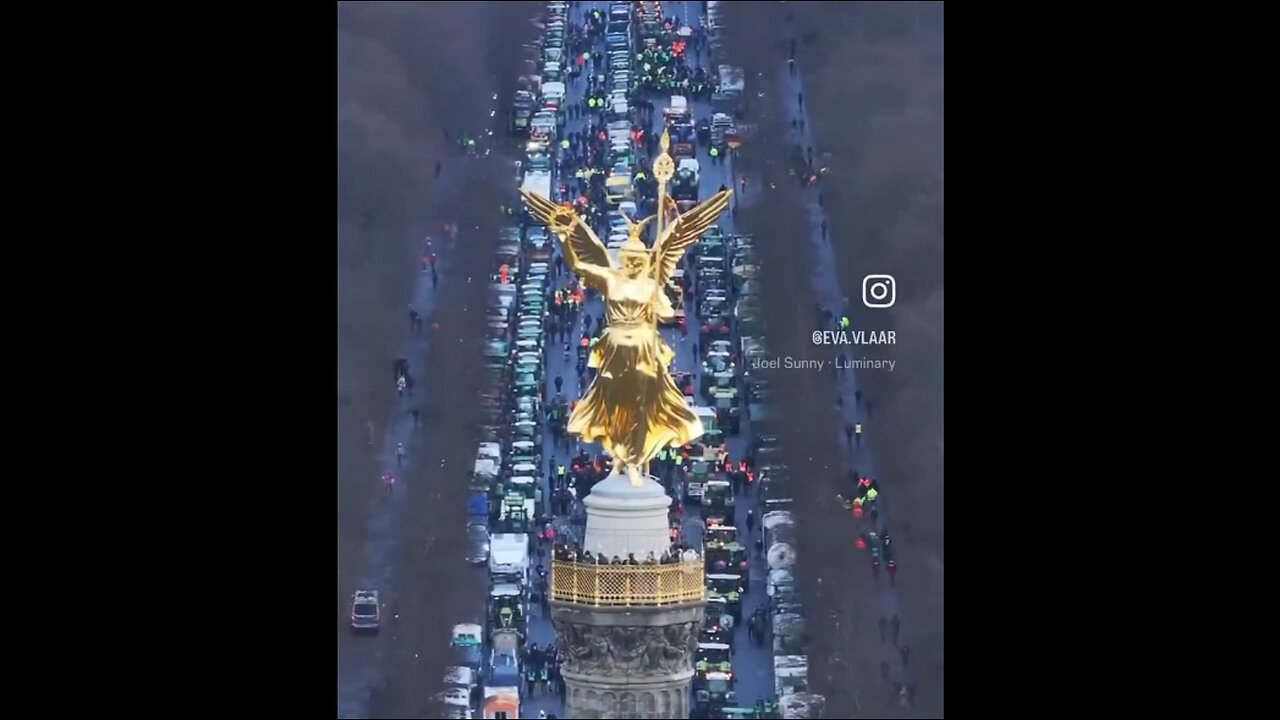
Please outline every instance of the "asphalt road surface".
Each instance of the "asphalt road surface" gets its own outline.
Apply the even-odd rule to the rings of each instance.
[[[736,627],[734,669],[738,684],[737,689],[738,705],[752,705],[757,699],[774,696],[771,645],[754,645],[746,637],[745,621],[757,607],[767,605],[765,586],[767,571],[762,556],[753,551],[751,559],[751,585],[743,601],[743,623]],[[696,381],[700,380],[701,361],[692,352],[698,336],[697,302],[686,304],[687,324],[691,333],[684,339],[676,328],[664,328],[662,334],[676,354],[672,369],[694,373]],[[576,350],[566,363],[563,350],[549,342],[546,363],[547,398],[555,397],[554,377],[561,376],[565,384],[563,392],[566,398],[576,397],[586,390],[577,386]],[[734,183],[731,163],[716,163],[701,146],[697,158],[700,164],[699,197],[705,199],[715,193],[721,185],[731,187]],[[531,609],[529,640],[542,645],[555,641],[555,632],[549,618],[542,617],[536,606]],[[522,715],[534,718],[540,709],[563,716],[563,702],[554,695],[544,694],[526,700]],[[744,458],[750,443],[750,423],[743,420],[741,435],[728,437],[730,458]],[[550,432],[544,432],[544,458],[552,458],[550,465],[568,464],[571,453],[556,448]],[[686,538],[700,539],[702,520],[693,505],[686,508]],[[667,6],[667,12],[677,14],[683,19],[699,17],[699,3],[682,2]],[[748,503],[739,501],[736,505],[738,527],[745,538]],[[596,7],[607,14],[609,3],[581,3],[573,18],[580,20],[583,14]],[[690,103],[696,119],[709,118],[712,111],[708,102]],[[585,79],[569,87],[569,102],[581,102],[585,88]],[[597,299],[586,304],[582,313],[596,318],[604,311],[601,301]],[[731,213],[725,212],[718,224],[728,235],[735,232]],[[586,120],[569,120],[568,131],[581,130]],[[660,131],[661,112],[654,112],[655,124],[651,131]],[[550,497],[550,488],[542,477],[544,497]],[[667,104],[663,98],[653,97],[652,101],[659,106]],[[600,452],[599,446],[587,445],[592,454]],[[708,65],[711,61],[704,55],[701,62]]]
[[[364,561],[356,588],[379,590],[384,610],[391,615],[384,618],[384,631],[375,637],[353,635],[345,622],[349,607],[349,597],[343,596],[338,633],[338,718],[369,717],[371,695],[381,683],[388,645],[395,640],[396,572],[398,533],[412,489],[408,480],[415,458],[408,449],[413,447],[414,424],[408,408],[415,398],[407,394],[397,398],[396,408],[380,436],[375,425],[370,435],[381,473],[389,473],[397,479],[389,495],[380,487],[374,495],[368,517]],[[425,272],[414,287],[413,306],[428,319],[434,314],[436,302],[430,274]],[[399,357],[418,358],[426,356],[429,333],[419,334],[411,328],[406,311],[406,340]],[[448,272],[449,252],[438,254],[437,273],[442,275]],[[387,392],[395,393],[392,365],[387,363]],[[398,461],[397,448],[401,444],[407,449],[403,462]],[[438,238],[433,244],[436,251],[443,251],[446,241]],[[419,394],[428,391],[420,379],[414,391]],[[377,478],[369,478],[370,483],[377,482]]]
[[[836,391],[843,400],[838,407],[842,422],[833,431],[834,441],[843,449],[851,467],[857,468],[861,474],[876,478],[882,490],[878,499],[879,521],[875,527],[878,532],[889,526],[889,510],[892,504],[892,486],[882,481],[872,455],[870,437],[875,427],[864,403],[857,401],[857,369],[836,372]],[[801,193],[809,220],[808,238],[815,262],[812,277],[813,295],[823,307],[833,309],[837,317],[847,304],[835,271],[836,266],[830,231],[825,237],[821,229],[824,224],[830,225],[826,210],[817,200],[822,187],[820,183]],[[821,151],[815,144],[807,107],[799,102],[803,91],[803,69],[798,67],[794,73],[783,63],[778,66],[777,85],[783,90],[772,95],[784,105],[785,117],[799,121],[793,131],[797,142],[806,147],[814,147],[814,157],[821,157]],[[887,575],[882,569],[868,611],[885,618],[903,618],[896,587],[889,583]],[[899,652],[884,652],[884,658],[891,666],[891,681],[913,685],[910,668],[903,666]],[[848,442],[845,432],[846,424],[861,423],[864,435],[853,444]],[[867,567],[853,568],[854,572],[870,572],[870,555],[863,553],[853,556],[854,561]],[[860,353],[856,347],[842,347],[846,354],[855,357]],[[870,529],[872,523],[868,519],[863,526]]]
[[[412,293],[411,305],[422,317],[421,329],[414,329],[406,307],[403,314],[406,339],[398,356],[411,360],[410,373],[416,380],[416,387],[401,396],[396,391],[391,358],[386,363],[386,392],[397,396],[392,414],[380,425],[372,425],[370,451],[376,455],[378,475],[389,474],[396,478],[390,494],[375,476],[367,481],[378,486],[371,499],[359,578],[351,589],[340,588],[338,639],[338,718],[368,718],[385,711],[387,690],[398,673],[397,662],[406,650],[400,642],[400,611],[409,601],[399,594],[405,524],[422,521],[408,515],[413,492],[434,492],[425,485],[439,478],[425,467],[426,444],[433,434],[452,433],[453,429],[439,423],[449,421],[424,410],[417,428],[410,410],[423,407],[424,396],[439,391],[438,378],[427,377],[420,359],[427,357],[438,316],[439,297],[430,271],[420,271]],[[382,631],[376,636],[352,634],[347,623],[350,610],[350,593],[355,589],[378,589],[383,609]],[[460,234],[455,220],[422,240],[422,254],[435,254],[438,282],[447,288],[453,268],[459,233],[464,243],[471,240],[464,231]],[[429,203],[439,207],[465,201],[461,181],[435,183]],[[454,178],[462,177],[480,159],[459,154],[445,166]],[[493,137],[482,137],[480,154],[494,142]],[[477,118],[477,126],[494,122],[489,118]],[[398,457],[397,448],[404,445],[404,458]],[[421,652],[412,651],[416,660]]]

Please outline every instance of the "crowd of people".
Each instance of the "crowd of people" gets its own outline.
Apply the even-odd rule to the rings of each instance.
[[[555,546],[554,559],[565,562],[577,562],[600,565],[642,565],[675,564],[682,562],[691,562],[699,560],[701,556],[697,550],[686,543],[674,542],[660,555],[650,552],[642,559],[637,559],[634,554],[629,554],[624,558],[616,555],[608,557],[603,553],[595,553],[582,549],[580,543],[562,542]]]

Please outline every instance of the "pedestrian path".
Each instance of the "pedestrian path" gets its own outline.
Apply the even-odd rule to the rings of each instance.
[[[892,480],[880,476],[868,442],[875,429],[866,398],[858,399],[857,370],[845,370],[836,373],[837,391],[842,401],[838,411],[842,419],[833,435],[850,467],[856,467],[861,474],[874,478],[884,491],[877,499],[880,517],[874,529],[869,518],[863,521],[862,529],[882,532],[890,526],[889,515],[893,503]],[[809,237],[815,263],[810,277],[815,299],[837,317],[848,311],[848,297],[835,272],[836,260],[832,239],[839,231],[831,226],[825,208],[818,202],[823,184],[821,178],[815,184],[801,193],[809,220]],[[804,87],[804,63],[798,58],[792,70],[785,61],[779,65],[776,81],[788,125],[795,121],[790,131],[795,142],[804,147],[814,147],[814,157],[822,157],[815,143],[807,104],[801,104]],[[874,599],[875,611],[891,625],[893,617],[906,620],[899,601],[896,587],[889,582],[887,571],[880,571]],[[915,681],[909,661],[904,664],[904,653],[886,646],[880,655],[890,663],[892,681],[914,691]],[[860,446],[849,444],[844,429],[851,424],[861,424],[863,432]],[[859,559],[871,573],[870,553]],[[825,223],[828,229],[825,236],[821,229]]]
[[[373,447],[379,472],[368,480],[378,486],[369,507],[365,559],[356,589],[379,589],[384,608],[384,630],[378,635],[348,639],[345,624],[339,629],[338,678],[338,718],[370,718],[372,695],[384,686],[391,644],[400,640],[396,632],[398,533],[409,497],[415,490],[410,475],[430,428],[423,421],[415,428],[412,410],[420,407],[421,398],[431,391],[430,380],[421,374],[431,338],[438,295],[430,267],[419,270],[408,307],[404,311],[406,338],[397,356],[408,360],[415,386],[412,395],[398,393],[392,358],[387,358],[387,392],[397,394],[390,417],[372,420]],[[421,240],[421,253],[435,255],[435,273],[441,280],[449,276],[459,229],[453,221],[441,224]],[[461,154],[443,164],[444,181],[433,183],[427,203],[432,208],[454,207],[461,201],[461,184],[452,180],[462,174],[471,158]],[[395,477],[394,490],[388,495],[381,479],[387,473]],[[421,320],[416,329],[409,316],[411,309]],[[403,459],[396,456],[399,445],[405,448]],[[426,474],[418,474],[423,481],[431,480]]]

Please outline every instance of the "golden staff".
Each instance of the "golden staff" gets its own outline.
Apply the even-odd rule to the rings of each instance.
[[[675,164],[668,152],[670,142],[668,130],[664,129],[660,141],[661,153],[654,161],[652,169],[658,183],[657,238],[661,238],[665,221],[666,206],[665,201],[668,181],[673,177],[675,170]]]

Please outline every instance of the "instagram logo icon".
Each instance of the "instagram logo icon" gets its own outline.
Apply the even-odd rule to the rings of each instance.
[[[862,296],[864,304],[870,308],[890,308],[896,303],[896,282],[893,276],[882,274],[872,274],[864,277],[862,288]]]

